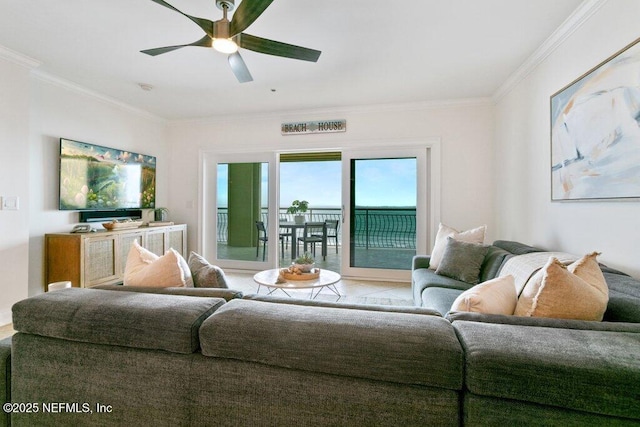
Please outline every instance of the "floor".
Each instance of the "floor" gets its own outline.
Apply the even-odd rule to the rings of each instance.
[[[359,267],[402,269],[410,270],[412,259],[416,253],[415,249],[391,248],[356,248],[354,255],[354,266]],[[262,247],[258,247],[258,255],[256,255],[256,247],[230,247],[223,243],[218,243],[217,251],[219,259],[229,259],[253,261],[262,259]],[[342,248],[340,245],[336,251],[336,246],[330,244],[327,248],[327,254],[326,259],[322,258],[319,244],[317,250],[315,260],[318,267],[338,272],[341,272],[342,254]],[[291,249],[290,244],[285,247],[284,258],[279,250],[279,264],[282,268],[291,264]],[[300,252],[303,252],[303,247],[300,245]],[[267,253],[264,259],[268,259],[269,254]]]
[[[12,327],[12,324],[7,324],[9,325],[0,326],[0,340],[13,335],[15,332]]]
[[[394,299],[411,301],[412,296],[410,283],[342,279],[335,286],[342,297],[339,298],[328,289],[322,289],[320,293],[324,300],[342,301],[349,298],[357,298]],[[253,280],[253,273],[248,273],[226,272],[227,279],[229,287],[247,293],[258,293],[258,286]],[[310,294],[310,290],[287,290],[292,297],[303,298],[309,298]],[[261,287],[259,294],[267,294],[268,290],[264,287]],[[272,295],[283,296],[287,296],[278,290]]]

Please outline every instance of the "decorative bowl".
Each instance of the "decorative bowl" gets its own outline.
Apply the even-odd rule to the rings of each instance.
[[[299,269],[300,271],[304,273],[308,273],[311,272],[312,269],[315,268],[315,263],[309,264],[304,264],[292,263],[292,267],[295,269]]]

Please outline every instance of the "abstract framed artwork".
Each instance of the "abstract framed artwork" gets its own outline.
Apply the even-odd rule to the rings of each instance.
[[[638,39],[550,97],[551,126],[551,201],[575,200],[640,198],[640,39]]]

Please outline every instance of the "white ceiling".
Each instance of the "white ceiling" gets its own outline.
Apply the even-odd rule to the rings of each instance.
[[[249,34],[320,50],[322,54],[317,63],[293,60],[240,50],[253,78],[254,82],[239,84],[230,70],[224,55],[207,48],[189,47],[154,57],[142,54],[140,50],[171,45],[191,43],[204,35],[201,29],[185,17],[149,0],[0,0],[0,45],[39,61],[37,72],[67,81],[165,119],[175,120],[220,115],[362,105],[463,99],[492,96],[508,78],[571,14],[582,0],[407,0],[395,3],[377,0],[277,0],[245,31]],[[167,0],[185,13],[216,21],[222,17],[213,0]],[[142,91],[138,83],[153,84],[153,91]]]

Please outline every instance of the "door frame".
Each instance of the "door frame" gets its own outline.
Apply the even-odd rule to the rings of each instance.
[[[428,155],[430,150],[426,147],[402,147],[372,150],[368,149],[342,150],[342,171],[343,175],[342,186],[342,208],[343,212],[341,273],[345,277],[365,278],[371,280],[407,281],[411,279],[410,264],[406,270],[353,267],[350,264],[351,254],[350,236],[351,222],[351,195],[352,186],[350,181],[352,160],[408,158],[416,158],[416,254],[424,254],[427,250],[430,233],[428,205],[434,205],[427,200],[432,190],[429,186],[431,180],[428,176],[429,162]],[[426,240],[419,237],[427,235]]]
[[[270,256],[263,262],[260,257],[254,261],[223,259],[218,259],[217,240],[217,228],[218,224],[217,213],[217,182],[218,178],[217,165],[221,163],[268,163],[268,224],[278,224],[278,156],[276,152],[255,152],[207,152],[202,154],[201,175],[199,179],[201,184],[200,198],[203,202],[199,214],[198,220],[199,226],[198,245],[200,253],[207,259],[224,269],[257,271],[275,268],[278,266],[278,256]],[[268,254],[278,254],[279,235],[277,226],[268,226],[267,231],[268,238],[267,247]]]
[[[410,149],[424,149],[427,157],[426,170],[422,171],[427,181],[428,197],[426,211],[428,215],[426,233],[417,242],[417,252],[426,254],[433,245],[440,219],[441,195],[441,137],[409,138],[390,138],[358,140],[348,140],[337,143],[324,144],[320,143],[305,147],[299,146],[287,148],[275,147],[266,152],[258,148],[241,148],[237,150],[200,151],[199,178],[198,176],[199,195],[197,251],[205,257],[212,257],[211,251],[216,245],[217,217],[216,213],[217,169],[211,166],[218,164],[217,157],[224,156],[238,162],[249,156],[249,161],[255,159],[253,155],[265,156],[258,159],[269,159],[269,223],[277,223],[279,216],[279,153],[334,151],[347,152],[351,150],[365,150],[369,153],[387,149],[391,146]],[[277,259],[268,262],[246,263],[232,269],[257,271],[267,268],[277,268]],[[268,249],[270,254],[277,250],[278,232],[277,227],[270,227]],[[402,279],[382,277],[377,270],[377,277],[365,277],[369,280],[407,280],[407,277]],[[359,272],[352,272],[354,276],[342,276],[357,279]],[[214,198],[212,203],[210,198],[212,194]],[[418,248],[424,248],[421,252]]]

